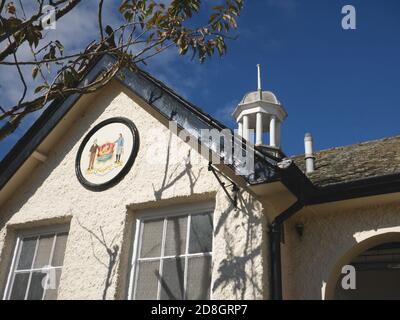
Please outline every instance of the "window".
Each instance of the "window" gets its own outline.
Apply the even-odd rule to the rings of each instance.
[[[133,266],[131,276],[130,296],[134,299],[143,300],[157,299],[162,300],[178,300],[185,299],[194,300],[210,298],[212,245],[213,233],[213,208],[202,208],[171,212],[161,217],[155,217],[148,214],[143,218],[137,220],[133,259]]]
[[[63,264],[65,250],[68,234],[67,230],[64,228],[59,230],[33,234],[22,234],[18,237],[15,251],[6,291],[5,299],[16,300],[53,300],[57,298],[57,294],[60,276]]]

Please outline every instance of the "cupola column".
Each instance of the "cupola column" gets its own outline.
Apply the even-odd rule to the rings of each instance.
[[[260,112],[258,112],[256,116],[256,145],[259,145],[263,144],[263,114]]]
[[[271,147],[275,147],[277,146],[276,139],[276,121],[277,123],[276,116],[274,115],[272,115],[270,121],[270,145]]]
[[[238,135],[241,137],[243,137],[243,124],[241,120],[239,123],[238,121]]]
[[[249,120],[248,115],[244,115],[243,118],[243,135],[242,135],[244,139],[248,141],[249,139]]]
[[[278,148],[281,148],[281,122],[278,120],[277,119],[276,126],[276,143]]]

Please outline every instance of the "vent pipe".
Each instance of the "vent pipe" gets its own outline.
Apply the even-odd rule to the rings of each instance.
[[[305,151],[306,171],[307,174],[314,172],[315,168],[315,158],[313,154],[313,139],[311,134],[310,133],[306,133],[304,139]]]

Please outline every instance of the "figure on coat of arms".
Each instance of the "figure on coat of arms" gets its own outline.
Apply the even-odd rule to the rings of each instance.
[[[95,139],[89,151],[90,153],[90,159],[89,163],[88,170],[89,171],[94,169],[94,164],[96,157],[97,151],[99,147],[97,143],[97,139]]]
[[[116,153],[116,158],[115,163],[120,163],[121,161],[121,156],[123,152],[124,143],[124,139],[122,133],[120,133],[118,139],[114,142],[117,146]]]

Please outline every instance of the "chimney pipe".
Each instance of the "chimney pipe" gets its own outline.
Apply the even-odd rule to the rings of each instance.
[[[304,139],[305,151],[306,171],[307,174],[314,172],[315,168],[315,163],[314,165],[315,159],[315,158],[313,154],[313,139],[311,134],[310,133],[306,133]]]

